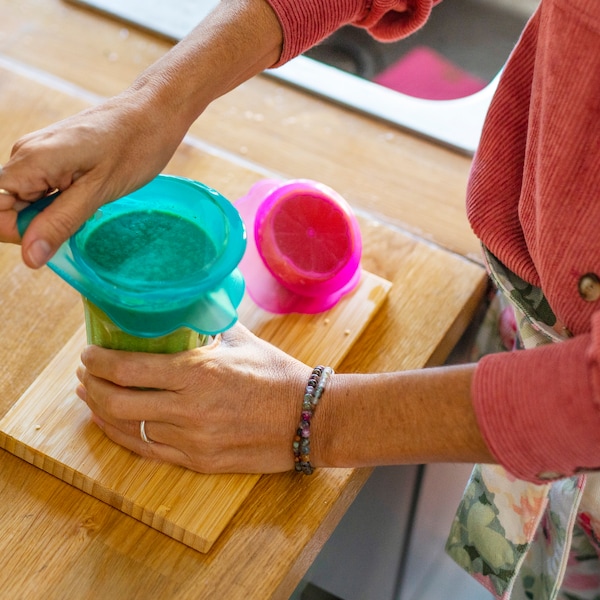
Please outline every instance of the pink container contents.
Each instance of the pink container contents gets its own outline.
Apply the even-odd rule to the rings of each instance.
[[[356,287],[360,279],[362,243],[358,222],[349,205],[337,192],[325,185],[311,180],[300,179],[283,182],[266,178],[255,184],[244,197],[240,198],[235,204],[244,221],[248,235],[247,250],[239,266],[245,280],[248,293],[256,304],[267,311],[279,314],[295,312],[311,314],[325,311],[332,307],[346,294]]]

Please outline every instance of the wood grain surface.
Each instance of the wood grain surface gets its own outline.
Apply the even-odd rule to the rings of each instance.
[[[379,372],[401,369],[416,369],[443,362],[469,323],[481,301],[487,279],[478,257],[478,246],[464,215],[464,194],[470,160],[422,139],[339,107],[261,75],[216,102],[200,117],[166,171],[207,182],[233,201],[245,194],[252,184],[263,177],[307,177],[325,182],[344,195],[358,212],[364,244],[363,268],[393,283],[386,300],[341,363],[338,372]],[[261,477],[207,554],[199,552],[5,451],[0,449],[0,588],[4,597],[32,600],[105,599],[215,600],[288,599],[370,474],[370,469],[324,469],[299,479],[294,472]],[[6,162],[17,137],[62,118],[124,88],[138,72],[169,49],[166,42],[56,0],[0,0],[0,163]],[[5,415],[75,335],[83,321],[80,296],[46,269],[33,272],[22,266],[18,246],[0,246],[0,333],[0,418]]]
[[[235,474],[206,475],[173,465],[142,458],[110,441],[91,421],[88,408],[74,393],[77,382],[75,375],[80,353],[86,342],[85,328],[77,332],[0,422],[0,447],[133,517],[201,552],[208,551],[258,481],[259,475]],[[328,311],[317,315],[272,315],[260,309],[246,296],[240,308],[240,320],[255,333],[309,365],[324,363],[337,368],[386,298],[391,283],[364,271],[359,286]]]
[[[465,256],[480,261],[480,246],[466,219],[465,194],[471,160],[453,151],[391,126],[260,75],[212,103],[189,131],[201,148],[217,149],[243,164],[250,164],[264,176],[313,178],[331,186],[344,196],[356,210],[368,212],[396,226]],[[22,65],[43,75],[49,82],[52,77],[73,87],[72,92],[95,100],[121,92],[142,69],[162,56],[171,46],[169,42],[107,17],[55,0],[3,0],[0,52],[11,65]],[[220,189],[210,178],[206,183]]]

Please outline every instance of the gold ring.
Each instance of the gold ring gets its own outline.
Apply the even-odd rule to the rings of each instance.
[[[141,438],[145,443],[152,444],[155,442],[149,438],[148,437],[145,430],[145,420],[141,420],[143,421],[140,421],[140,436]]]
[[[15,194],[4,188],[0,188],[0,195],[16,196],[15,195]]]

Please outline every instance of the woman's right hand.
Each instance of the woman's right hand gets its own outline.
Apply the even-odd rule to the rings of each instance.
[[[268,473],[294,469],[292,443],[299,420],[304,389],[312,369],[237,324],[209,345],[176,354],[159,354],[124,352],[89,346],[84,350],[78,376],[81,382],[77,392],[94,414],[94,420],[112,440],[141,455],[181,465],[200,472]],[[156,444],[150,444],[140,438],[140,423],[143,419],[146,427],[146,435]]]
[[[127,91],[92,108],[24,137],[15,144],[11,157],[0,172],[0,241],[22,244],[23,262],[34,268],[42,266],[97,208],[138,188],[149,181],[165,167],[193,122],[212,101],[254,75],[276,63],[281,53],[282,31],[277,17],[266,0],[222,0],[214,11],[188,36],[143,73]],[[63,191],[55,201],[32,221],[21,241],[16,228],[17,212],[25,202],[35,201],[55,189]]]
[[[57,123],[23,137],[14,146],[10,159],[0,171],[0,187],[12,194],[0,194],[0,242],[22,243],[23,260],[28,266],[36,268],[45,264],[62,244],[103,204],[130,192],[148,182],[163,169],[185,134],[185,128],[165,123],[165,109],[162,101],[157,101],[146,88],[132,89],[120,95]],[[17,212],[26,204],[39,199],[55,188],[63,192],[54,202],[32,221],[21,241],[16,228]]]

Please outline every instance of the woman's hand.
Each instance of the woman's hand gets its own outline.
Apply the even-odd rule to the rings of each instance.
[[[23,259],[28,266],[36,268],[46,263],[66,239],[71,236],[98,207],[145,184],[163,169],[185,134],[185,128],[167,127],[164,121],[165,107],[146,88],[126,92],[99,105],[24,137],[15,144],[9,161],[0,171],[0,188],[6,191],[0,195],[0,241],[16,243],[20,241],[16,226],[17,211],[26,204],[42,197],[50,190],[58,188],[63,192],[54,202],[32,221],[22,240]]]
[[[139,76],[129,89],[117,96],[67,119],[24,137],[14,145],[11,158],[0,171],[0,241],[16,243],[20,241],[16,225],[17,212],[25,202],[32,202],[46,195],[49,190],[60,189],[63,194],[31,222],[22,240],[23,259],[27,265],[36,268],[46,263],[61,245],[100,206],[132,191],[149,181],[164,168],[193,122],[212,101],[258,73],[276,63],[280,56],[283,36],[278,18],[265,0],[223,0],[208,17],[185,38]]]
[[[78,376],[81,382],[77,392],[94,413],[94,420],[113,441],[143,456],[160,459],[201,472],[237,472],[260,473],[287,471],[294,468],[292,442],[298,422],[304,389],[311,372],[310,368],[252,334],[241,325],[237,325],[207,346],[176,354],[167,355],[121,352],[90,346],[84,350]],[[155,443],[145,443],[140,436],[140,423],[143,419],[148,438]]]

